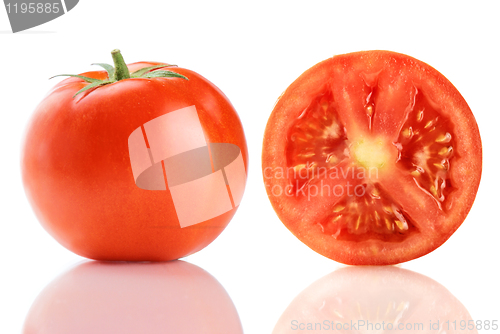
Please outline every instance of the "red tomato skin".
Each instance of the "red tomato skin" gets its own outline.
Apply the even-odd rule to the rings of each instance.
[[[351,265],[392,265],[416,259],[433,251],[447,241],[463,222],[471,209],[480,183],[482,168],[482,146],[478,125],[467,103],[450,81],[428,64],[409,56],[389,51],[376,50],[357,52],[334,56],[315,65],[304,72],[291,84],[279,98],[268,121],[264,135],[262,155],[262,165],[263,177],[269,199],[279,218],[292,233],[314,251],[336,261]],[[453,160],[454,166],[450,173],[458,188],[451,196],[455,207],[445,215],[440,212],[431,197],[418,198],[423,209],[418,209],[415,217],[423,226],[420,236],[404,241],[402,247],[396,243],[376,241],[358,243],[332,240],[331,236],[320,233],[315,225],[331,207],[331,199],[318,197],[314,205],[303,205],[295,196],[273,196],[271,190],[275,185],[285,190],[289,179],[270,179],[266,174],[266,170],[274,170],[278,168],[286,168],[286,134],[291,123],[296,120],[313,98],[324,90],[325,84],[334,85],[339,72],[346,77],[358,75],[361,66],[366,66],[366,70],[373,73],[394,66],[402,72],[393,71],[391,80],[412,71],[416,74],[413,81],[438,103],[443,103],[445,115],[454,121],[455,130],[460,138],[457,154],[461,158]],[[379,177],[393,193],[406,194],[397,198],[402,203],[416,208],[414,193],[419,191],[410,175],[405,175],[400,171],[395,169]],[[381,128],[392,135],[398,124],[392,123],[396,117],[397,108],[385,114],[384,124]],[[360,115],[343,113],[343,121],[348,124],[354,123]],[[401,182],[395,183],[398,178]]]
[[[78,255],[97,260],[166,261],[180,258],[201,250],[213,241],[223,230],[236,212],[235,208],[215,218],[184,228],[180,227],[169,191],[153,191],[141,189],[134,182],[128,150],[128,136],[141,125],[168,112],[195,105],[208,143],[233,143],[241,149],[246,171],[248,167],[248,152],[242,125],[235,110],[225,95],[214,85],[197,73],[178,67],[169,69],[185,76],[190,80],[177,78],[125,79],[73,97],[75,93],[86,85],[82,80],[74,78],[66,79],[55,86],[37,107],[29,123],[23,143],[21,165],[23,182],[27,196],[42,226],[61,244]],[[159,64],[154,62],[142,62],[128,65],[130,71]],[[104,71],[82,73],[82,75],[102,79],[108,77]]]

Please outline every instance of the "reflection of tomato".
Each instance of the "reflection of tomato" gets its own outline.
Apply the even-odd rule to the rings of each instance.
[[[91,85],[80,78],[69,78],[56,85],[39,105],[35,111],[27,130],[22,157],[22,173],[26,192],[38,218],[46,230],[63,245],[78,254],[92,259],[111,260],[172,260],[191,254],[205,247],[221,233],[235,213],[237,204],[223,180],[231,182],[229,172],[223,174],[221,166],[214,166],[207,145],[214,143],[225,143],[240,153],[238,192],[242,194],[247,163],[247,147],[241,123],[231,103],[217,87],[195,72],[165,64],[164,68],[153,69],[139,77],[126,78],[76,94],[80,90]],[[159,152],[160,161],[155,161],[154,175],[136,176],[152,164],[154,156],[152,138],[149,147],[144,138],[149,130],[146,123],[152,124],[179,110],[188,110],[194,115],[197,128],[185,123],[180,116],[169,119],[168,129],[154,128],[154,138],[162,149],[168,145],[169,152]],[[177,168],[175,183],[185,185],[196,179],[206,181],[196,194],[186,198],[186,187],[178,191],[184,214],[189,210],[200,221],[188,221],[191,217],[179,217],[179,207],[173,205],[172,185],[168,173],[168,154],[173,155],[172,168]],[[186,155],[184,160],[176,159],[178,151],[198,146],[202,153],[198,155]],[[201,207],[193,203],[205,194],[210,194],[213,189],[220,191]],[[82,74],[93,79],[107,80],[109,75],[102,70]],[[139,62],[127,66],[130,72],[162,63]],[[167,70],[187,77],[158,77]],[[161,141],[174,133],[180,136],[167,143]],[[133,133],[140,136],[140,141],[130,139]],[[201,164],[210,170],[200,172]],[[181,165],[184,161],[192,162],[189,166]],[[216,210],[222,202],[224,211]],[[180,218],[189,222],[182,225]],[[185,178],[197,173],[196,177]]]
[[[464,305],[443,286],[427,277],[404,269],[386,266],[388,267],[353,267],[341,268],[311,284],[294,299],[283,313],[273,330],[272,334],[301,333],[376,333],[460,333],[475,334],[474,322]]]
[[[482,165],[481,143],[477,124],[465,101],[456,89],[444,76],[428,65],[411,57],[387,51],[369,51],[337,56],[319,63],[304,73],[286,90],[277,103],[267,124],[263,147],[263,174],[269,198],[280,219],[297,237],[314,250],[332,259],[349,264],[392,264],[407,261],[429,253],[445,242],[464,220],[472,205],[479,185]]]
[[[85,334],[138,333],[157,334],[161,333],[190,334],[196,333],[219,334],[224,333],[239,334],[243,333],[240,320],[235,307],[230,297],[218,281],[203,269],[184,261],[174,261],[163,263],[116,263],[89,261],[78,265],[54,280],[41,292],[31,307],[24,324],[23,334]]]

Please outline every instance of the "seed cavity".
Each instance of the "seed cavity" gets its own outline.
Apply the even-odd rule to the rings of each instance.
[[[331,213],[322,223],[324,232],[335,237],[338,240],[357,240],[376,239],[397,241],[401,241],[413,233],[418,232],[418,228],[413,224],[411,219],[404,211],[400,205],[377,183],[365,183],[363,186],[365,190],[365,196],[346,196],[333,206]]]
[[[292,125],[288,133],[287,154],[287,165],[293,167],[294,171],[303,171],[302,176],[295,175],[291,181],[292,188],[301,188],[313,178],[319,176],[318,173],[312,173],[316,170],[326,170],[334,167],[348,157],[348,150],[346,132],[344,126],[339,119],[332,93],[326,88],[325,92],[313,100]]]
[[[423,191],[433,197],[439,208],[443,209],[443,204],[448,196],[454,189],[451,183],[449,172],[453,165],[455,141],[452,134],[454,129],[451,121],[439,113],[419,90],[416,95],[413,109],[409,113],[402,127],[397,141],[395,145],[399,152],[397,165],[408,171]],[[413,134],[409,136],[409,129],[412,129]]]

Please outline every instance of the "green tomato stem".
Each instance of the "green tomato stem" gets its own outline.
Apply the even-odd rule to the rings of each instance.
[[[115,67],[115,80],[117,81],[130,78],[130,73],[121,53],[120,50],[116,49],[111,52]]]
[[[176,66],[176,65],[163,64],[146,67],[137,70],[131,74],[121,54],[120,50],[116,49],[111,52],[115,67],[104,63],[95,63],[92,65],[98,65],[104,68],[108,74],[108,78],[102,80],[86,76],[69,74],[57,75],[54,77],[61,76],[65,76],[76,77],[81,79],[88,83],[75,94],[74,97],[86,91],[89,91],[115,82],[121,80],[132,78],[145,78],[149,79],[160,78],[180,78],[188,80],[188,78],[178,73],[167,70],[159,70],[162,68]]]

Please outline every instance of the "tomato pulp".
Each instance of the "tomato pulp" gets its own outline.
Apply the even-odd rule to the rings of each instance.
[[[161,63],[139,62],[120,69],[132,73],[131,77],[96,87],[92,90],[78,93],[90,84],[78,77],[66,79],[55,86],[36,109],[28,127],[22,153],[22,174],[26,193],[39,220],[46,230],[65,247],[82,256],[99,260],[162,261],[176,259],[199,251],[213,241],[224,229],[236,211],[245,185],[248,156],[245,138],[239,117],[226,96],[213,84],[195,72]],[[87,78],[105,80],[119,73],[97,71],[81,74]],[[168,68],[183,77],[158,77]],[[151,68],[138,78],[132,72],[153,66],[157,72],[151,72]]]
[[[445,77],[432,67],[412,57],[388,51],[366,51],[337,56],[319,63],[302,74],[280,97],[269,119],[264,136],[262,163],[264,181],[269,198],[280,219],[294,235],[318,253],[342,263],[376,265],[400,263],[425,255],[443,244],[463,222],[473,203],[479,184],[482,166],[482,147],[478,128],[472,112],[459,92]]]

